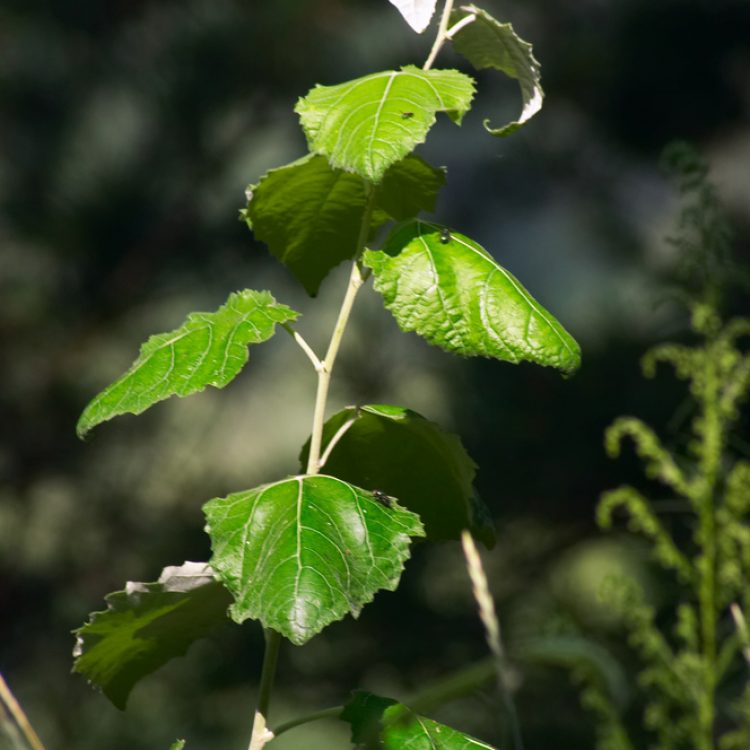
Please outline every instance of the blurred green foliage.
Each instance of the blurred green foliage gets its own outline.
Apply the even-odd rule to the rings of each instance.
[[[307,436],[312,379],[298,377],[298,353],[290,341],[258,351],[253,368],[217,400],[212,393],[154,409],[135,429],[127,417],[83,444],[75,439],[74,424],[88,396],[128,366],[146,335],[178,324],[190,309],[214,309],[232,288],[269,286],[303,314],[308,302],[235,218],[247,183],[305,151],[291,113],[295,100],[315,83],[336,83],[372,70],[423,60],[426,40],[411,34],[388,3],[369,0],[203,0],[115,3],[7,0],[0,8],[0,341],[0,666],[48,747],[132,749],[168,747],[178,733],[196,750],[242,745],[260,663],[261,633],[251,624],[227,628],[138,688],[125,715],[70,673],[73,628],[127,579],[152,580],[165,562],[208,557],[199,508],[203,501],[295,470],[297,452]],[[652,307],[657,279],[673,271],[675,250],[662,241],[673,212],[671,193],[656,171],[657,152],[677,134],[698,140],[719,170],[724,199],[734,217],[740,262],[748,247],[748,118],[746,106],[748,5],[741,0],[546,4],[509,2],[507,11],[519,33],[533,40],[547,94],[544,112],[506,144],[484,136],[479,115],[463,123],[477,135],[448,159],[448,186],[438,210],[442,221],[475,236],[579,337],[587,357],[582,371],[568,383],[532,368],[448,362],[415,340],[403,341],[375,298],[363,297],[339,366],[340,382],[330,411],[357,402],[400,402],[460,433],[479,466],[478,489],[494,514],[500,538],[487,563],[513,656],[543,623],[563,634],[574,624],[617,639],[592,592],[598,567],[636,571],[656,603],[674,602],[678,591],[648,566],[645,548],[616,540],[609,547],[592,540],[594,499],[615,475],[600,449],[600,433],[615,412],[635,412],[651,423],[667,424],[679,403],[671,382],[659,377],[645,390],[634,367],[639,350],[683,327],[677,307]],[[342,701],[350,684],[397,697],[484,654],[483,637],[468,594],[458,549],[418,550],[398,593],[379,595],[358,622],[341,622],[306,646],[282,654],[276,719]],[[524,664],[517,698],[529,748],[591,746],[595,732],[560,667],[540,658]],[[501,732],[482,698],[470,698],[436,713],[435,718],[489,739]],[[346,747],[346,732],[322,722],[305,733],[307,748]],[[487,78],[489,109],[516,111],[517,90]],[[323,284],[320,299],[334,311],[336,282]],[[449,150],[438,127],[433,150],[442,164]],[[616,471],[629,482],[640,474],[635,460]],[[747,312],[747,299],[729,295],[727,310]],[[362,332],[383,346],[362,356]],[[736,431],[736,449],[747,452],[742,422]],[[274,747],[299,746],[293,731]],[[313,340],[331,327],[324,314]]]

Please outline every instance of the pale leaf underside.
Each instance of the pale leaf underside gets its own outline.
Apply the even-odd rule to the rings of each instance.
[[[429,24],[434,13],[437,2],[437,0],[389,0],[399,11],[412,29],[418,33],[422,33]]]
[[[91,614],[89,622],[74,632],[77,638],[73,671],[81,674],[103,691],[117,707],[124,708],[131,689],[140,680],[173,658],[184,654],[192,642],[207,635],[227,620],[227,609],[232,600],[229,594],[214,578],[213,572],[206,563],[187,562],[180,566],[171,566],[164,569],[158,581],[151,583],[129,582],[124,590],[110,594],[105,598],[109,609]]]

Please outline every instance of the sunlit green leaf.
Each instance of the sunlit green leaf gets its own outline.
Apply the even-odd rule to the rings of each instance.
[[[170,750],[184,750],[186,742],[184,739],[179,739],[181,740],[177,740],[171,745]]]
[[[311,151],[326,156],[334,167],[354,172],[372,182],[379,182],[389,166],[401,160],[418,144],[423,142],[438,112],[446,112],[458,125],[469,107],[474,91],[474,82],[469,76],[454,70],[423,70],[411,65],[396,71],[383,71],[335,86],[316,86],[295,105]]]
[[[447,351],[467,356],[480,355],[516,363],[525,360],[558,368],[568,375],[580,365],[580,349],[575,341],[552,315],[533,299],[527,290],[477,243],[463,235],[417,220],[396,228],[381,251],[366,251],[363,262],[375,272],[375,287],[383,296],[385,305],[392,313],[403,330],[416,332],[429,342]]]
[[[92,613],[89,622],[74,632],[77,638],[73,671],[81,674],[104,692],[117,707],[124,708],[131,689],[140,680],[173,658],[184,654],[192,643],[228,621],[227,612],[231,597],[224,587],[214,579],[212,571],[206,563],[185,562],[182,566],[165,567],[157,583],[129,582],[124,590],[106,595],[107,610]]]
[[[246,290],[231,294],[226,304],[213,313],[191,313],[181,327],[170,332],[152,336],[142,347],[138,358],[127,372],[90,402],[79,419],[77,431],[80,437],[98,424],[125,413],[139,414],[154,404],[173,395],[184,396],[200,391],[209,385],[219,388],[226,386],[240,371],[248,359],[247,345],[264,342],[273,336],[276,324],[294,320],[298,314],[289,308],[276,302],[270,293]]]
[[[481,8],[472,4],[462,6],[451,14],[450,24],[454,25],[464,19],[473,18],[471,22],[461,28],[453,37],[453,44],[456,50],[467,58],[476,69],[491,68],[499,70],[519,82],[522,99],[522,112],[517,120],[498,128],[490,128],[488,119],[483,122],[490,134],[497,136],[507,136],[514,132],[541,109],[544,96],[540,81],[540,65],[533,55],[532,46],[517,35],[510,23],[501,23]]]
[[[492,746],[455,729],[418,715],[406,706],[391,699],[385,698],[363,691],[355,691],[354,696],[344,708],[340,718],[350,724],[352,729],[352,743],[359,748],[387,750],[463,750],[495,750]]]
[[[393,501],[385,505],[368,492],[329,475],[295,477],[209,501],[204,508],[213,550],[211,566],[236,599],[229,612],[236,622],[257,618],[266,628],[272,628],[300,646],[329,624],[350,613],[356,617],[379,589],[395,590],[409,552],[410,537],[424,536],[423,528],[417,516]]]
[[[422,33],[429,24],[435,10],[437,0],[389,0],[399,11],[412,29],[418,33]]]
[[[324,425],[323,446],[327,445],[342,427],[352,422],[328,456],[324,469],[327,473],[368,490],[378,489],[389,495],[397,496],[401,504],[418,514],[424,524],[427,537],[433,540],[458,539],[462,530],[469,527],[488,547],[494,544],[494,533],[491,522],[475,494],[472,486],[476,466],[463,447],[458,437],[444,431],[437,425],[413,411],[397,406],[370,405],[361,407],[349,407],[332,416]],[[309,440],[300,457],[301,465],[306,466],[309,447]]]
[[[255,185],[250,185],[247,192],[249,201],[243,215],[257,238],[267,244],[271,253],[290,269],[311,296],[316,294],[321,282],[333,267],[355,255],[366,203],[365,182],[358,175],[332,168],[323,156],[309,155],[293,163],[270,171]],[[421,210],[434,211],[437,194],[445,180],[444,170],[433,168],[420,158],[411,155],[390,167],[376,191],[370,225],[371,231],[390,220],[402,220],[417,215]]]

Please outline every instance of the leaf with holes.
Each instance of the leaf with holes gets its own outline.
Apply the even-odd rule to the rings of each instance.
[[[444,112],[458,125],[471,104],[474,92],[474,81],[469,76],[454,70],[422,70],[410,64],[397,71],[384,71],[334,86],[315,86],[295,107],[308,140],[310,151],[326,156],[333,167],[356,173],[372,183],[380,182],[388,167],[404,158],[418,144],[424,141],[435,120],[436,112]]]
[[[495,750],[492,746],[455,729],[419,715],[404,705],[394,700],[363,691],[355,691],[352,699],[345,705],[340,718],[351,725],[351,741],[358,748],[389,750],[402,750],[407,747],[417,750]]]
[[[324,156],[308,155],[292,163],[270,171],[246,191],[249,197],[248,206],[242,213],[257,238],[267,244],[271,253],[283,263],[304,286],[310,295],[315,296],[322,281],[333,267],[355,255],[366,204],[365,182],[358,175],[332,168]],[[390,167],[376,190],[369,229],[373,231],[388,221],[410,218],[423,210],[433,211],[439,190],[445,182],[445,170],[433,168],[418,156],[411,155]]]
[[[303,644],[329,624],[350,613],[356,617],[379,589],[395,590],[409,552],[410,537],[425,536],[419,517],[394,502],[383,504],[371,493],[329,475],[299,476],[209,501],[204,507],[213,551],[211,565],[235,599],[229,613],[237,623],[251,618],[280,633],[297,645]]]
[[[369,405],[360,407],[348,407],[334,415],[325,423],[322,442],[325,447],[340,430],[346,429],[327,458],[324,469],[327,473],[372,491],[376,489],[397,497],[404,506],[418,514],[424,524],[427,538],[433,540],[458,539],[462,530],[468,528],[490,548],[494,543],[494,530],[486,512],[482,514],[481,501],[475,500],[473,485],[476,466],[456,435],[443,431],[438,425],[415,412],[398,406],[382,405]],[[301,466],[306,466],[309,447],[309,439],[300,456]]]
[[[446,351],[466,356],[484,356],[516,363],[524,360],[559,369],[568,375],[580,366],[580,348],[576,342],[550,313],[542,307],[516,279],[493,259],[485,249],[467,237],[442,227],[416,220],[396,228],[387,239],[383,250],[365,252],[364,261],[375,273],[375,287],[403,330],[413,331]]]
[[[245,290],[230,295],[226,304],[213,313],[191,313],[181,327],[170,332],[152,336],[142,347],[138,358],[127,372],[90,402],[79,419],[77,431],[80,438],[98,424],[125,413],[139,414],[154,404],[173,395],[184,396],[201,391],[208,385],[221,388],[227,385],[240,371],[248,359],[247,345],[264,342],[273,336],[276,324],[295,320],[298,314],[284,305],[278,304],[269,292]]]
[[[437,0],[389,0],[399,11],[412,29],[418,33],[422,33],[429,24],[435,11]]]
[[[213,573],[206,563],[187,562],[180,566],[171,566],[164,569],[158,581],[153,583],[128,582],[124,590],[106,595],[108,610],[92,613],[89,622],[74,632],[77,638],[73,671],[81,674],[102,690],[117,707],[123,709],[132,688],[137,682],[175,657],[183,655],[192,643],[228,621],[227,612],[231,597],[224,587],[214,579]]]
[[[472,4],[460,7],[452,12],[450,20],[451,26],[473,18],[456,32],[452,40],[454,48],[469,60],[476,69],[494,68],[519,81],[522,98],[522,111],[519,119],[499,128],[491,128],[488,119],[484,121],[485,128],[494,136],[506,136],[516,131],[541,109],[544,95],[540,81],[540,66],[533,54],[532,45],[520,38],[509,23],[501,23],[484,10]]]

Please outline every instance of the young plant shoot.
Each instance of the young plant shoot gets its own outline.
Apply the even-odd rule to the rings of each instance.
[[[249,750],[260,750],[282,731],[322,716],[335,716],[350,724],[355,746],[373,741],[380,747],[490,748],[487,744],[419,715],[390,699],[358,691],[347,705],[271,728],[269,713],[277,657],[283,640],[300,647],[333,622],[358,613],[381,590],[396,590],[414,538],[457,541],[465,530],[487,545],[494,543],[492,529],[473,489],[475,465],[457,438],[403,405],[363,405],[327,415],[328,393],[339,350],[357,295],[369,279],[402,330],[412,331],[448,353],[554,367],[567,376],[581,364],[578,343],[486,249],[465,233],[418,217],[432,211],[447,174],[414,153],[440,115],[460,125],[473,100],[476,83],[469,73],[432,67],[447,42],[476,69],[493,68],[518,81],[523,103],[518,121],[485,129],[493,136],[509,136],[542,107],[539,66],[529,45],[509,26],[473,4],[456,8],[450,0],[442,6],[435,40],[424,65],[374,72],[352,81],[314,86],[295,106],[310,151],[293,162],[269,171],[248,188],[243,216],[254,234],[313,297],[332,268],[346,261],[351,270],[326,351],[316,353],[303,336],[296,312],[265,291],[236,290],[216,312],[191,313],[180,328],[150,337],[130,369],[91,401],[77,423],[80,437],[117,415],[140,413],[164,399],[227,386],[248,362],[248,346],[263,343],[281,329],[291,335],[317,378],[310,439],[302,449],[299,473],[208,501],[203,508],[212,548],[211,560],[165,568],[156,583],[132,583],[105,598],[109,607],[78,629],[74,668],[123,709],[133,685],[230,617],[236,623],[254,619],[264,628],[266,648]],[[437,2],[391,1],[419,34],[432,20]],[[385,225],[393,225],[380,248],[370,242]]]

